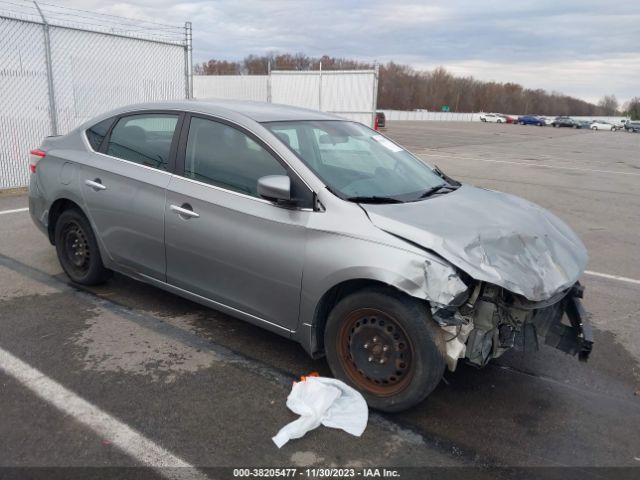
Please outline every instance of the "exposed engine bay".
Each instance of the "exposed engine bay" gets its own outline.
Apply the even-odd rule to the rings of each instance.
[[[446,359],[449,370],[454,371],[459,359],[463,358],[477,367],[484,367],[491,359],[500,357],[505,351],[514,348],[521,351],[534,351],[539,349],[539,337],[543,338],[545,343],[571,355],[577,355],[582,362],[588,359],[593,343],[593,335],[581,302],[584,289],[578,282],[570,288],[560,292],[545,301],[534,302],[501,287],[484,282],[476,282],[467,298],[456,307],[435,308],[432,312],[434,319],[446,333]],[[562,322],[566,315],[568,323]]]

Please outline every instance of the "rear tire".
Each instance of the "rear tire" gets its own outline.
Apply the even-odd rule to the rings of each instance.
[[[63,212],[58,219],[55,226],[55,240],[56,250],[60,264],[71,280],[82,285],[94,285],[105,282],[113,273],[104,267],[96,239],[89,222],[83,213],[76,209],[70,209]]]
[[[335,377],[345,382],[361,392],[371,408],[389,412],[401,411],[420,403],[434,390],[442,378],[445,367],[445,344],[442,333],[433,320],[426,304],[390,288],[377,287],[354,293],[342,299],[332,310],[327,321],[324,338],[328,363]]]

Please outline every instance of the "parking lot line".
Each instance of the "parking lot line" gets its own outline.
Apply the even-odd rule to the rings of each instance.
[[[18,381],[37,396],[92,430],[102,438],[110,441],[117,447],[130,456],[144,465],[154,468],[160,475],[174,479],[192,479],[207,478],[207,476],[188,463],[153,442],[138,432],[77,395],[5,350],[0,348],[0,369]]]
[[[23,208],[15,209],[0,211],[0,215],[7,214],[15,213],[24,212],[29,210],[28,206],[27,208]]]
[[[585,270],[584,273],[588,275],[609,279],[615,280],[628,283],[640,285],[640,280],[630,278],[626,277],[597,272]]]
[[[446,158],[454,160],[467,160],[507,164],[555,169],[601,173],[610,174],[625,175],[640,176],[640,173],[632,172],[625,172],[613,170],[590,169],[586,168],[552,165],[548,165],[537,163],[509,161],[505,160],[487,159],[476,157],[466,157],[453,154],[447,155],[436,154],[425,152],[415,152],[420,156],[438,158]]]

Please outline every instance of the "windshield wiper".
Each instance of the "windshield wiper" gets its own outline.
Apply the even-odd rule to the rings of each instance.
[[[419,198],[426,198],[438,192],[443,189],[448,188],[454,189],[457,188],[446,184],[443,184],[436,186],[429,189],[422,193]]]
[[[434,170],[436,174],[437,174],[443,179],[450,185],[457,187],[461,186],[461,183],[453,179],[447,175],[436,165],[435,166]]]
[[[376,203],[380,204],[403,203],[401,200],[394,198],[390,197],[378,196],[355,196],[353,197],[347,197],[346,200],[359,203],[372,203],[370,204]]]

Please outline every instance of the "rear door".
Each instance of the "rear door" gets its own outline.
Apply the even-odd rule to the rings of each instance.
[[[177,138],[183,114],[172,112],[145,112],[119,116],[115,120],[97,152],[91,152],[88,161],[81,168],[80,185],[91,222],[108,255],[120,268],[137,273],[141,273],[165,281],[164,221],[165,193],[171,177],[177,146]],[[93,141],[92,132],[87,130],[89,142]]]
[[[194,116],[186,119],[181,140],[178,169],[183,175],[173,177],[167,189],[166,210],[166,238],[167,282],[246,314],[245,318],[258,324],[291,330],[297,326],[305,243],[305,227],[312,212],[311,208],[282,206],[257,196],[257,179],[267,175],[290,175],[294,197],[311,198],[311,193],[270,148],[252,134],[236,125],[208,117]]]

